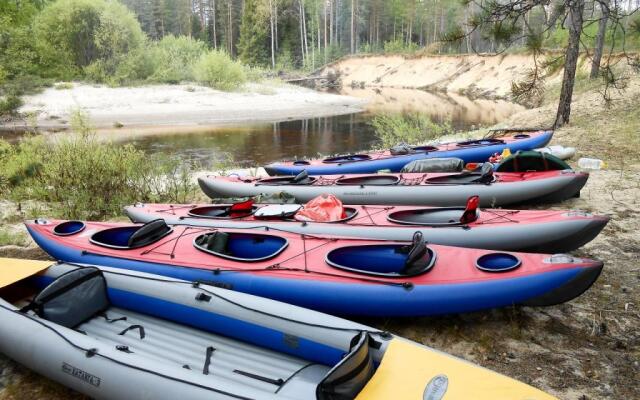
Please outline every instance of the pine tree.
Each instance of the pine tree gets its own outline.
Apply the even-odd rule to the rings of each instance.
[[[270,39],[268,31],[269,26],[263,2],[260,0],[245,0],[244,11],[242,17],[240,32],[240,38],[238,44],[239,57],[241,61],[250,65],[270,65],[270,60],[269,50],[270,48]]]

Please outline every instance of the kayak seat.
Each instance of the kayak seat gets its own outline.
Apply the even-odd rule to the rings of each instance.
[[[391,155],[404,155],[409,154],[414,152],[413,148],[408,145],[405,143],[401,143],[389,149]]]
[[[426,179],[424,183],[431,184],[489,184],[493,182],[495,178],[493,174],[493,166],[489,163],[484,163],[479,173],[475,172],[472,173],[468,172],[462,172],[464,173],[435,177]]]
[[[426,242],[421,232],[418,231],[414,233],[413,240],[411,247],[409,248],[403,271],[402,271],[404,275],[415,275],[424,272],[431,262],[431,255],[427,249]]]
[[[145,246],[155,242],[169,233],[171,229],[162,218],[148,222],[133,233],[128,240],[128,247],[133,248]]]
[[[31,302],[21,310],[22,312],[33,311],[42,318],[68,328],[73,328],[97,315],[104,313],[111,306],[107,294],[107,283],[102,273],[99,269],[91,267],[82,267],[61,275],[39,292]]]
[[[304,185],[305,184],[309,184],[310,182],[309,176],[306,170],[303,170],[292,179],[291,183],[296,184],[300,184]]]
[[[363,332],[354,338],[355,344],[347,355],[335,366],[330,370],[317,387],[316,396],[317,400],[332,400],[353,399],[359,394],[369,381],[374,374],[375,370],[372,356],[369,350],[369,335]]]
[[[149,245],[158,241],[172,232],[172,228],[169,227],[163,219],[158,219],[149,222],[141,226],[134,225],[111,228],[102,230],[95,233],[91,236],[90,241],[93,244],[105,247],[124,250],[129,249],[133,249]]]
[[[194,247],[199,250],[220,257],[236,261],[249,262],[255,262],[269,259],[274,257],[281,253],[288,245],[288,241],[284,238],[272,235],[238,232],[228,232],[216,231],[199,235],[194,241]]]
[[[206,246],[208,250],[219,253],[224,254],[228,254],[228,250],[227,248],[229,239],[229,235],[224,232],[217,231],[212,234],[208,235]]]

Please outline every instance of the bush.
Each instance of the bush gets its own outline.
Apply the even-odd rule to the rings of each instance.
[[[412,42],[408,44],[402,40],[392,40],[384,42],[384,53],[413,53],[419,50],[419,46],[415,43]]]
[[[17,111],[23,104],[22,100],[17,95],[13,94],[9,94],[3,98],[0,96],[0,116],[11,115],[15,115]]]
[[[204,42],[184,36],[177,37],[170,35],[165,37],[150,49],[150,57],[154,70],[149,79],[152,81],[164,83],[179,83],[180,81],[193,80],[193,66],[206,51],[207,47]]]
[[[86,122],[86,118],[80,115],[73,120],[77,133],[66,136],[54,142],[49,142],[42,136],[27,137],[18,144],[7,147],[6,143],[0,147],[0,159],[5,166],[0,175],[7,184],[10,195],[15,201],[36,200],[50,203],[53,217],[85,219],[92,219],[119,215],[123,206],[137,201],[154,202],[186,202],[195,192],[189,170],[183,167],[179,161],[160,155],[151,157],[129,145],[124,146],[97,139]]]
[[[404,115],[378,115],[371,120],[370,124],[374,129],[381,143],[385,147],[391,147],[401,143],[415,145],[453,132],[449,122],[439,123],[432,121],[428,116],[418,113],[411,113]]]
[[[198,82],[217,89],[226,91],[236,89],[246,82],[246,75],[242,65],[238,62],[233,61],[225,51],[211,50],[201,56],[199,60],[194,66],[193,70],[195,78]]]
[[[52,68],[54,77],[69,80],[80,75],[84,69],[95,63],[89,70],[90,76],[101,78],[113,74],[120,62],[124,60],[129,52],[134,51],[143,45],[145,37],[135,16],[123,5],[117,2],[107,2],[103,0],[58,0],[46,6],[35,20],[34,25],[36,43],[44,64]]]

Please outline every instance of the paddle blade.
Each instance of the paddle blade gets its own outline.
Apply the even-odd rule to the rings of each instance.
[[[4,287],[36,274],[41,271],[42,271],[51,266],[52,262],[50,261],[44,261],[30,260],[6,258],[0,258],[0,288]]]

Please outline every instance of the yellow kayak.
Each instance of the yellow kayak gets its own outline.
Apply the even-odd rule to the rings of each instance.
[[[391,399],[422,400],[557,400],[557,398],[523,383],[451,356],[400,338],[394,338],[389,344],[381,363],[373,376],[356,398],[358,400],[387,400]]]

